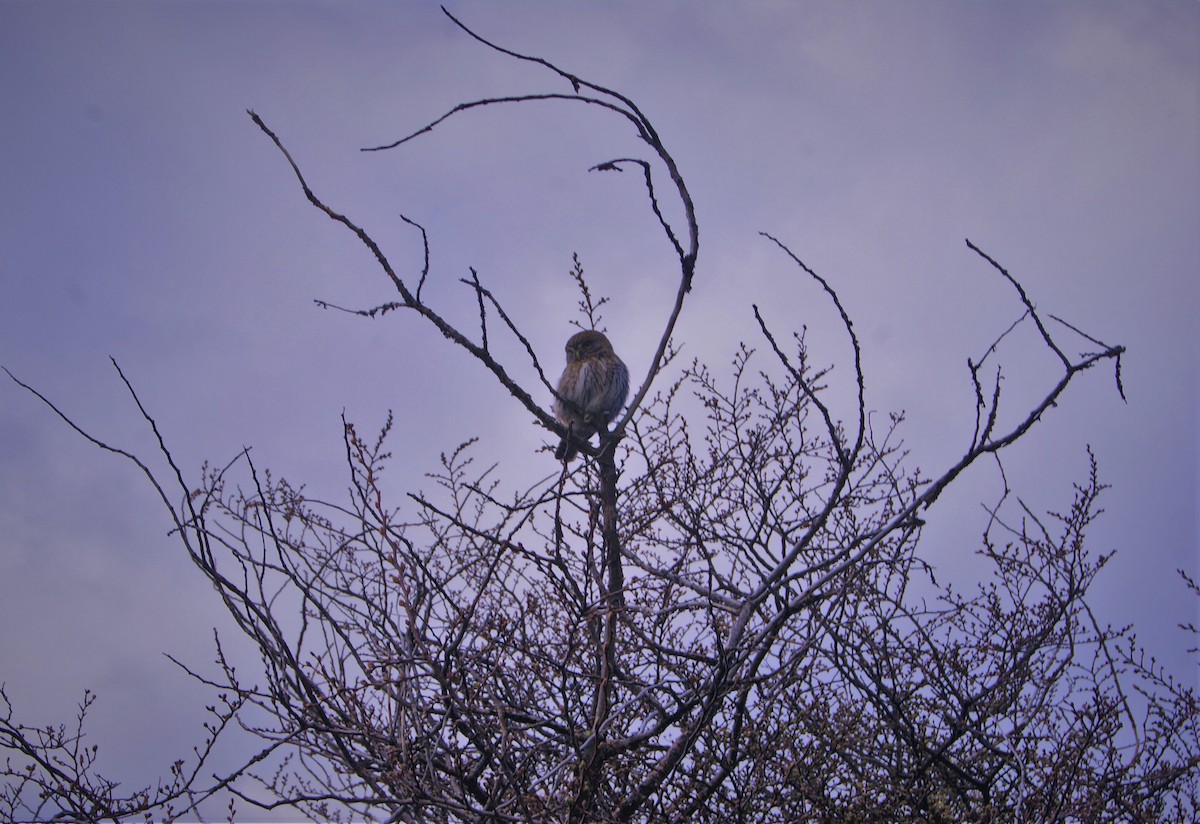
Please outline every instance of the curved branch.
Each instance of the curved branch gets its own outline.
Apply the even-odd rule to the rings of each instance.
[[[524,55],[497,45],[476,33],[442,6],[442,11],[462,30],[477,41],[504,55],[543,66],[571,83],[574,94],[546,93],[488,98],[459,104],[421,128],[391,143],[369,148],[363,151],[378,151],[394,148],[430,131],[460,112],[491,105],[549,100],[573,101],[598,106],[620,115],[634,125],[640,139],[649,145],[666,168],[683,208],[687,230],[686,249],[662,214],[652,182],[649,164],[639,160],[610,161],[608,165],[623,162],[636,162],[642,165],[653,210],[677,255],[680,266],[680,284],[643,382],[628,402],[625,413],[613,423],[608,439],[600,448],[619,440],[633,415],[641,405],[666,360],[671,338],[680,315],[686,294],[690,292],[698,253],[698,228],[693,201],[676,163],[649,119],[631,99],[609,88],[586,81],[542,58]],[[598,96],[580,94],[584,88]]]

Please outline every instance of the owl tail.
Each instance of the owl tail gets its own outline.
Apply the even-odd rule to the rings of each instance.
[[[576,446],[569,437],[563,439],[558,446],[555,452],[555,459],[568,463],[575,459],[578,453]]]
[[[567,434],[561,441],[555,452],[555,459],[568,463],[574,460],[578,454],[578,436],[575,431],[575,426],[573,423],[568,425]]]

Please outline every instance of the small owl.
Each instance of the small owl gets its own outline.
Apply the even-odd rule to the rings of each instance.
[[[558,397],[554,405],[554,412],[559,422],[570,428],[573,437],[563,439],[554,454],[557,459],[568,462],[574,459],[578,451],[574,439],[587,440],[591,435],[611,422],[624,405],[629,390],[629,374],[626,366],[614,352],[611,343],[605,335],[595,330],[584,330],[571,337],[565,346],[567,364],[557,386]]]

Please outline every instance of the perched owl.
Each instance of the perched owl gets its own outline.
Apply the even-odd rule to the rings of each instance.
[[[594,433],[612,421],[624,405],[629,390],[629,375],[626,366],[616,355],[608,338],[598,331],[584,330],[571,337],[565,346],[567,364],[557,386],[558,398],[553,407],[558,421],[571,429],[572,438],[564,438],[554,454],[557,459],[568,462],[574,459],[578,450],[572,439],[587,440]]]

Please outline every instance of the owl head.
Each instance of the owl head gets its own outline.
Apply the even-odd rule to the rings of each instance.
[[[577,333],[570,338],[566,344],[565,349],[568,363],[581,361],[594,357],[604,355],[610,356],[614,354],[611,343],[603,333],[593,330],[586,330]]]

